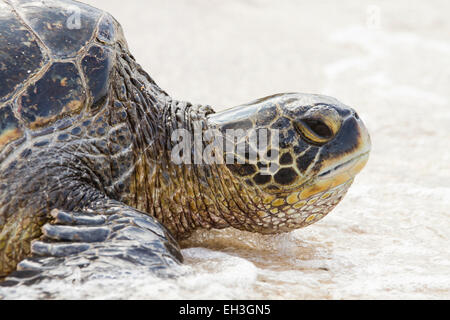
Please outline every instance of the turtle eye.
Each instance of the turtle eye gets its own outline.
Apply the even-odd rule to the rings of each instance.
[[[305,123],[309,128],[312,131],[319,137],[325,139],[330,139],[332,136],[332,132],[330,128],[323,122],[320,120],[308,119],[304,121],[306,122]]]
[[[323,121],[319,119],[304,119],[296,123],[296,127],[302,136],[310,143],[316,145],[322,145],[329,141],[333,138],[334,134],[332,129]]]

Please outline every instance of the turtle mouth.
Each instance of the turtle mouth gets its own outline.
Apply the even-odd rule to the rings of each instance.
[[[345,172],[349,175],[349,179],[353,178],[357,174],[363,169],[368,160],[370,152],[368,151],[352,158],[349,160],[337,165],[318,174],[318,179],[328,178]]]
[[[332,167],[328,167],[318,174],[297,186],[283,190],[284,193],[289,192],[296,192],[307,189],[313,188],[315,193],[332,189],[353,180],[358,173],[363,169],[367,162],[369,157],[370,151],[367,151],[356,156],[342,163],[337,164]]]

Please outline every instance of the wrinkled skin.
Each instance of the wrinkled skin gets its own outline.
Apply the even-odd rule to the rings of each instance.
[[[294,93],[272,96],[216,114],[211,107],[175,101],[156,85],[130,54],[119,24],[107,13],[73,1],[48,1],[43,4],[23,0],[0,3],[0,114],[0,277],[17,270],[5,283],[14,285],[24,278],[37,279],[59,264],[75,265],[94,274],[100,268],[120,268],[123,262],[149,266],[157,273],[181,262],[182,258],[176,239],[186,238],[197,228],[234,228],[268,234],[288,231],[309,225],[321,219],[337,205],[367,160],[370,149],[370,138],[364,125],[354,110],[329,97]],[[265,129],[271,136],[278,135],[279,144],[252,159],[246,154],[235,156],[233,162],[226,161],[230,156],[230,150],[216,149],[214,163],[195,163],[195,151],[184,153],[187,162],[175,163],[172,158],[177,144],[172,135],[181,129],[194,134],[196,129],[214,132],[208,139],[230,141],[227,130],[240,128],[244,131]],[[68,23],[75,13],[80,15],[81,25],[78,29]],[[252,141],[243,139],[245,151],[253,148]],[[230,143],[237,146],[239,141],[231,139]],[[207,140],[200,147],[208,147]]]

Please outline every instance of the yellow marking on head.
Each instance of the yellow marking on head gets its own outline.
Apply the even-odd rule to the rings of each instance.
[[[328,181],[319,182],[313,185],[306,188],[302,191],[300,195],[300,199],[308,199],[314,195],[328,190],[333,187],[333,181],[328,180]]]
[[[307,187],[302,191],[300,195],[300,199],[308,199],[314,195],[327,191],[348,181],[351,178],[347,172],[343,172],[339,174],[322,180],[320,179],[316,181],[313,185]]]
[[[357,163],[349,170],[349,174],[353,176],[355,176],[364,168],[368,161],[369,157],[369,155],[367,154],[359,159]]]
[[[273,206],[277,207],[282,205],[285,204],[285,200],[280,198],[272,202],[272,206]]]
[[[258,216],[263,217],[264,217],[268,214],[266,212],[262,211],[257,211]]]
[[[276,208],[273,209],[269,211],[273,214],[276,214],[280,211]]]
[[[293,207],[297,209],[298,209],[306,205],[306,201],[301,201],[297,202]]]
[[[327,199],[328,198],[333,194],[328,192],[324,194],[321,196],[321,199]]]
[[[272,202],[276,197],[273,195],[268,195],[270,196],[266,196],[263,201],[264,204],[268,204]]]
[[[298,197],[299,194],[297,193],[293,193],[286,198],[286,202],[289,204],[293,204],[297,202],[298,202],[299,198]]]
[[[315,219],[316,217],[316,215],[314,214],[310,215],[305,221],[305,222],[309,223]]]

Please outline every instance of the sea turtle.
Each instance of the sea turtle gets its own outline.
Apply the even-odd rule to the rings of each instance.
[[[177,240],[188,237],[193,230],[232,227],[243,230],[268,234],[284,232],[309,225],[321,219],[336,206],[367,161],[370,149],[370,137],[362,121],[353,109],[330,97],[312,94],[291,93],[274,95],[218,113],[210,107],[175,101],[154,82],[131,55],[119,23],[108,13],[76,1],[64,0],[0,0],[0,276],[9,279],[3,283],[14,284],[21,278],[36,279],[38,274],[59,264],[75,265],[83,269],[93,265],[108,268],[120,266],[122,262],[147,266],[153,270],[164,270],[183,262]]]

